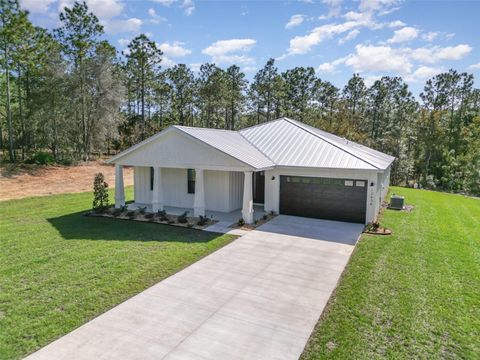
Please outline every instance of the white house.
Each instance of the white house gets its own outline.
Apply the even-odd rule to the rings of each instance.
[[[138,206],[146,206],[154,212],[168,206],[193,210],[195,216],[204,215],[207,210],[225,213],[241,210],[244,219],[248,224],[253,221],[254,204],[261,204],[265,211],[291,215],[363,223],[375,220],[389,186],[390,168],[394,158],[385,154],[288,118],[282,118],[237,131],[178,126],[172,126],[116,155],[108,162],[116,164],[115,207],[119,207],[125,204],[122,166],[134,166],[134,203]]]

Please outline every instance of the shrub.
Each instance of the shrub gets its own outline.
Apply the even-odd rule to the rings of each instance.
[[[30,164],[47,165],[51,165],[55,163],[54,157],[49,153],[39,151],[26,160],[25,163]]]
[[[94,180],[94,197],[92,206],[94,210],[98,212],[102,211],[107,208],[109,204],[108,191],[108,184],[104,180],[104,175],[101,173],[96,173]]]
[[[267,220],[268,219],[268,215],[266,214],[263,215],[263,220]]]
[[[380,226],[379,222],[371,222],[366,225],[366,231],[373,232],[377,232]]]
[[[136,212],[134,211],[128,211],[126,215],[128,215],[126,216],[132,219],[136,216]]]
[[[139,207],[141,206],[137,207],[140,214],[144,215],[146,212],[147,207],[146,206],[144,207]]]
[[[188,222],[187,217],[188,211],[185,211],[185,212],[177,217],[177,222],[180,223],[186,223]]]
[[[158,210],[156,215],[160,220],[161,221],[166,221],[170,220],[168,218],[165,210]]]
[[[209,220],[206,216],[199,216],[199,219],[197,223],[198,226],[203,226],[207,224]]]
[[[245,222],[243,218],[240,218],[238,221],[238,226],[242,226],[245,225]]]
[[[153,219],[155,215],[154,213],[149,213],[145,215],[145,218],[149,219]]]

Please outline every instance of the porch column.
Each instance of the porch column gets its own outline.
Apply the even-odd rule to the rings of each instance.
[[[115,208],[120,208],[120,207],[125,205],[124,180],[123,182],[123,166],[118,164],[115,164]]]
[[[201,216],[205,216],[205,203],[204,180],[204,169],[195,169],[195,183],[194,206],[194,216],[196,217]]]
[[[152,212],[156,212],[160,210],[163,210],[164,204],[163,206],[163,201],[162,178],[162,169],[159,167],[154,167],[153,180],[152,206]]]
[[[252,178],[252,172],[247,170],[244,174],[244,185],[243,198],[242,217],[246,224],[253,224],[253,201]]]

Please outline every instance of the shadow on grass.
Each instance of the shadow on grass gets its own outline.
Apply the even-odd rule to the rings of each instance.
[[[220,236],[219,234],[198,230],[171,226],[163,224],[153,223],[145,223],[134,221],[111,218],[91,217],[83,216],[87,210],[73,213],[54,218],[47,219],[50,224],[59,232],[64,239],[69,240],[93,240],[116,241],[139,241],[146,242],[151,241],[195,243],[208,242]]]

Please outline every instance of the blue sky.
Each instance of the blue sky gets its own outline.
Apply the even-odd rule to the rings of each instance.
[[[184,62],[196,70],[201,63],[214,62],[225,68],[234,63],[241,67],[249,79],[264,65],[268,58],[273,57],[281,70],[299,66],[313,66],[320,77],[342,87],[355,71],[360,73],[370,84],[382,75],[400,75],[407,81],[416,95],[420,92],[426,79],[450,68],[474,73],[477,78],[475,86],[480,86],[480,55],[478,30],[478,16],[480,12],[480,1],[420,1],[374,0],[345,1],[339,0],[261,1],[136,0],[86,0],[89,6],[105,27],[107,39],[121,51],[135,35],[143,32],[159,44],[165,54],[164,67]],[[72,4],[73,0],[20,0],[22,7],[30,11],[32,22],[51,29],[57,26],[59,9]]]

